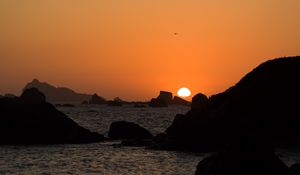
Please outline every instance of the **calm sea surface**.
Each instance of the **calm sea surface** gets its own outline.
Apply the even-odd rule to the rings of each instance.
[[[197,163],[209,154],[201,154],[167,151],[147,150],[143,148],[129,147],[113,147],[112,145],[119,142],[103,142],[105,143],[81,144],[55,145],[14,146],[0,146],[0,174],[106,174],[110,175],[133,174],[146,174],[185,175],[194,174]],[[104,106],[83,106],[72,108],[57,108],[65,113],[82,126],[89,129],[106,135],[110,124],[115,121],[125,120],[134,122],[144,127],[154,134],[162,132],[172,123],[174,116],[178,113],[186,113],[190,108],[182,106],[171,106],[167,108],[135,108],[131,106],[115,107],[110,107]],[[280,150],[280,157],[289,165],[295,162],[300,162],[300,155],[298,151],[290,152]]]

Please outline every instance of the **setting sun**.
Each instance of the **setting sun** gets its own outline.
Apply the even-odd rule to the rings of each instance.
[[[187,88],[185,87],[180,88],[177,92],[177,95],[184,98],[187,97],[189,97],[191,95],[191,91]]]

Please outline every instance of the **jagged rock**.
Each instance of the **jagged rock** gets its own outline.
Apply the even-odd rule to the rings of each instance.
[[[166,102],[167,105],[172,104],[173,96],[171,92],[164,91],[160,91],[160,93],[158,97],[156,98],[158,99]]]
[[[172,103],[172,104],[179,105],[184,105],[189,106],[190,104],[190,102],[181,98],[177,96],[174,96]]]
[[[117,122],[113,122],[110,126],[108,136],[113,139],[140,139],[138,140],[145,139],[152,139],[153,137],[153,136],[150,132],[138,125],[134,123],[130,122],[123,121],[119,121]]]
[[[45,102],[45,96],[35,88],[24,91],[20,98],[0,98],[0,144],[47,144],[80,143],[85,143],[102,141],[104,137],[97,133],[92,132],[80,126],[63,113],[57,110],[54,106],[49,103]]]
[[[199,93],[195,95],[192,99],[191,109],[194,110],[205,110],[207,108],[208,104],[208,100],[207,96],[201,93]]]
[[[152,98],[150,102],[149,101],[149,106],[152,107],[168,107],[168,105],[165,100],[158,99]]]
[[[98,94],[93,94],[95,95],[92,95],[91,100],[90,98],[89,104],[106,104],[107,103],[105,99],[104,98],[97,95]]]

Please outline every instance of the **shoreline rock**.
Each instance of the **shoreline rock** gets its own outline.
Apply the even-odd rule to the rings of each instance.
[[[254,137],[270,142],[274,146],[288,147],[295,144],[300,137],[300,117],[299,105],[300,93],[300,61],[300,57],[295,57],[281,58],[268,61],[260,65],[245,76],[234,86],[222,93],[211,96],[207,101],[203,94],[201,98],[203,102],[196,105],[192,103],[192,109],[184,115],[177,115],[172,124],[166,131],[166,136],[164,140],[160,140],[156,145],[162,144],[164,149],[175,150],[187,150],[201,152],[217,151],[232,142],[241,138]]]
[[[89,143],[103,141],[105,136],[92,132],[80,126],[63,113],[59,111],[51,104],[45,101],[45,96],[35,88],[25,90],[21,96],[16,98],[0,98],[0,111],[1,115],[0,120],[0,138],[1,136],[0,144],[55,144],[78,143]]]

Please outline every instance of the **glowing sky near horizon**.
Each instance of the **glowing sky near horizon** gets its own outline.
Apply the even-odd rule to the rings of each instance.
[[[193,93],[200,92],[210,95],[224,90],[233,85],[243,76],[263,61],[277,57],[293,55],[300,55],[300,0],[254,0],[250,1],[232,0],[213,0],[209,1],[195,0],[100,0],[42,0],[0,0],[0,95],[7,92],[19,94],[25,84],[35,78],[55,85],[69,87],[79,92],[90,93],[97,93],[107,98],[113,98],[118,96],[127,100],[146,100],[158,95],[159,90],[171,91],[175,94],[180,87],[188,87]]]

